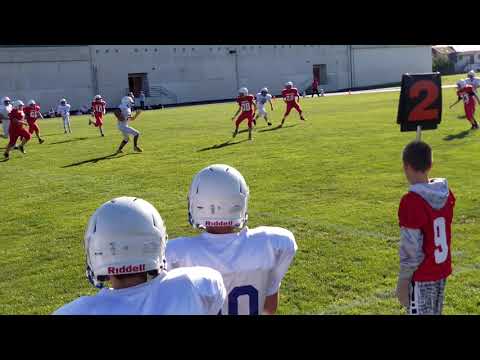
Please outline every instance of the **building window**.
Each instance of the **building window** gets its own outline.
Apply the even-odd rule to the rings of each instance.
[[[105,53],[109,53],[109,49],[107,49],[106,48]]]
[[[96,51],[97,55],[99,52],[99,50],[97,48]]]
[[[192,52],[196,51],[195,50],[195,48],[192,48]]]
[[[219,47],[216,49],[219,51],[221,51],[221,48]]]
[[[212,52],[213,50],[213,48],[209,48],[209,51]]]
[[[187,50],[184,48],[182,48],[182,52],[185,52]]]
[[[137,52],[138,52],[138,48],[135,48],[134,51]]]
[[[115,52],[118,53],[120,51],[117,49],[115,49]]]
[[[149,49],[145,48],[145,52],[148,52],[148,50]]]

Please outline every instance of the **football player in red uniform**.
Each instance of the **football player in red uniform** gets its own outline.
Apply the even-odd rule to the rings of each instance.
[[[432,165],[432,152],[429,145],[421,141],[413,141],[406,146],[403,151],[403,166],[406,177],[410,185],[409,192],[402,197],[398,212],[401,237],[399,253],[400,257],[400,268],[397,286],[397,296],[401,304],[407,308],[409,314],[416,315],[429,314],[438,315],[442,313],[446,280],[452,271],[451,260],[451,228],[455,198],[449,187],[446,179],[440,178],[429,179],[428,174]]]
[[[31,136],[34,132],[40,144],[41,144],[45,141],[40,137],[40,131],[37,122],[38,117],[43,119],[43,117],[40,111],[40,106],[36,104],[37,103],[33,100],[28,101],[28,106],[24,108],[25,118],[28,124],[29,128],[28,130]]]
[[[89,125],[93,125],[92,124],[96,127],[98,127],[101,135],[103,137],[104,135],[102,127],[103,125],[103,117],[106,112],[106,102],[102,99],[101,95],[96,95],[93,102],[92,103],[92,112],[95,118],[95,122],[92,122],[89,117]]]
[[[299,114],[301,120],[306,121],[302,114],[302,110],[299,104],[296,100],[298,97],[298,101],[300,101],[300,96],[297,88],[294,88],[292,82],[286,82],[284,91],[282,89],[282,97],[286,104],[286,110],[283,118],[282,119],[280,127],[282,127],[284,123],[285,119],[289,114],[293,107],[295,108]]]
[[[25,115],[23,111],[24,103],[20,100],[16,100],[13,105],[13,108],[9,115],[10,122],[9,135],[10,140],[8,145],[4,153],[4,156],[7,160],[9,157],[9,153],[13,147],[14,148],[18,138],[22,138],[21,145],[17,148],[23,153],[25,153],[24,147],[27,142],[31,139],[31,135],[23,126],[28,124],[25,120]]]
[[[457,92],[458,100],[449,107],[451,108],[459,102],[463,100],[464,104],[464,108],[467,119],[471,125],[471,129],[478,129],[479,127],[477,122],[474,116],[476,106],[475,101],[479,102],[480,104],[480,100],[475,92],[473,85],[467,84],[465,80],[461,80],[457,82]]]
[[[254,121],[254,117],[256,109],[256,105],[254,101],[254,96],[248,94],[248,88],[242,87],[239,91],[239,95],[237,98],[237,102],[239,106],[238,110],[232,118],[233,121],[237,115],[241,112],[237,119],[235,124],[236,126],[233,136],[234,137],[238,134],[238,130],[239,126],[243,120],[248,119],[248,124],[249,140],[252,140],[252,125]]]

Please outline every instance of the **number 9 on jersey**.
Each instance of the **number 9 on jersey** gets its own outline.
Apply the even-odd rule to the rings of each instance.
[[[402,78],[397,120],[401,131],[417,131],[417,126],[421,126],[422,130],[429,130],[436,129],[441,121],[442,107],[442,101],[441,80],[440,73],[413,74],[403,74]]]

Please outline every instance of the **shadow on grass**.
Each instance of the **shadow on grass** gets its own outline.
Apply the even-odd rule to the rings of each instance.
[[[459,115],[458,114],[457,119],[466,119],[467,118],[466,115]]]
[[[292,125],[291,125],[280,127],[280,125],[276,126],[276,127],[264,129],[262,130],[258,130],[258,132],[262,132],[275,131],[281,129],[294,127],[299,125],[298,124],[294,124]]]
[[[234,142],[230,142],[233,140],[228,140],[228,141],[223,143],[214,145],[210,147],[204,148],[197,151],[197,152],[201,152],[211,150],[218,149],[229,146],[235,145],[249,140],[247,139],[245,139],[243,140],[238,141]]]
[[[456,134],[452,134],[447,136],[442,139],[446,141],[451,141],[457,139],[462,139],[466,137],[470,134],[471,130],[466,130]]]
[[[50,145],[61,144],[66,143],[80,141],[88,139],[88,137],[83,137],[81,138],[77,138],[61,141],[49,143],[47,144]]]
[[[78,166],[90,163],[96,163],[105,160],[109,160],[122,158],[122,157],[130,155],[137,155],[140,153],[132,153],[122,154],[118,156],[116,156],[118,155],[114,153],[109,155],[101,157],[91,159],[63,166],[62,168],[67,168],[71,167]]]

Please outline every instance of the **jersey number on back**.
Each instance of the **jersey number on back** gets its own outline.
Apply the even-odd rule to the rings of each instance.
[[[445,219],[446,218],[440,217],[435,219],[433,223],[434,227],[434,237],[435,247],[434,255],[436,264],[440,264],[446,261],[448,254],[448,250],[446,230]]]
[[[251,284],[246,286],[242,286],[233,288],[231,292],[228,295],[228,315],[238,315],[238,298],[243,295],[247,295],[249,299],[249,315],[258,315],[258,292]],[[219,314],[221,316],[221,310]]]

